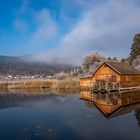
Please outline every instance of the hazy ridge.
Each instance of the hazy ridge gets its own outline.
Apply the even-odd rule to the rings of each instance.
[[[21,57],[5,56],[0,56],[0,74],[5,74],[18,75],[16,74],[21,75],[32,75],[39,74],[44,75],[42,74],[47,75],[51,75],[58,72],[62,71],[62,70],[66,72],[71,70],[75,68],[75,66],[66,64],[50,63],[41,62],[37,62],[25,61],[25,59],[23,59],[27,56]]]

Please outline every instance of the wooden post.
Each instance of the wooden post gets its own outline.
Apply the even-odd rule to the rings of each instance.
[[[101,90],[100,83],[99,81],[99,90]]]
[[[120,82],[119,80],[119,85],[118,89],[120,92],[121,86]]]
[[[114,90],[114,82],[113,85],[112,89]]]
[[[105,82],[105,90],[108,91],[108,82]]]

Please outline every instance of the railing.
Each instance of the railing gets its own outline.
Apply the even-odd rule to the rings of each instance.
[[[95,83],[93,82],[90,83],[90,89],[93,90],[98,90],[99,91],[103,90],[108,91],[113,91],[121,89],[120,88],[120,83],[118,82],[114,82],[100,81],[96,81]]]

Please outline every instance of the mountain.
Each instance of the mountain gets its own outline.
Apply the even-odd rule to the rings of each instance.
[[[47,75],[51,75],[58,72],[62,71],[62,70],[66,72],[71,70],[75,68],[78,68],[72,65],[63,64],[53,63],[54,64],[50,63],[38,62],[24,61],[26,60],[22,58],[24,58],[27,56],[23,57],[19,57],[5,56],[0,56],[0,74],[4,74],[17,75],[32,75],[39,74],[43,75],[43,74]]]

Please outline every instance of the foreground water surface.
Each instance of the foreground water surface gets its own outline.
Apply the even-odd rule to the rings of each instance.
[[[96,95],[96,100],[98,100],[98,104],[82,99],[80,93],[71,93],[67,94],[63,93],[51,93],[34,95],[17,93],[16,94],[10,93],[1,93],[0,96],[0,140],[38,140],[55,139],[78,140],[112,140],[140,140],[140,105],[138,102],[138,95],[136,96],[137,104],[129,106],[122,107],[118,105],[120,102],[120,97],[117,95],[109,95],[110,99],[107,99],[104,95]],[[129,96],[127,100],[130,99],[129,102],[133,99]],[[81,93],[83,94],[87,95],[87,93]],[[114,99],[110,103],[110,100]]]

